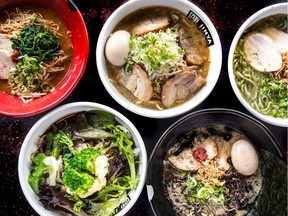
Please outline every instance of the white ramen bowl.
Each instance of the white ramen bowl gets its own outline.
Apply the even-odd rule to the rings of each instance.
[[[266,115],[262,114],[254,109],[245,99],[242,95],[238,87],[237,86],[233,69],[233,59],[234,51],[236,47],[238,42],[245,30],[251,26],[258,21],[266,17],[277,14],[287,14],[288,7],[288,3],[277,3],[279,4],[274,4],[266,7],[258,11],[251,16],[244,22],[235,35],[231,44],[228,56],[228,73],[230,81],[232,87],[234,92],[238,99],[247,110],[256,117],[265,122],[273,125],[283,127],[287,127],[288,125],[288,118],[284,119],[276,118]]]
[[[142,116],[153,118],[167,118],[176,116],[184,113],[196,107],[205,100],[212,91],[217,82],[220,74],[222,62],[222,51],[220,39],[215,27],[207,15],[197,6],[187,0],[157,0],[159,1],[151,0],[130,0],[122,5],[112,13],[105,23],[100,33],[97,44],[96,51],[96,59],[99,76],[104,86],[113,99],[117,101],[122,106],[130,111]],[[124,97],[110,81],[105,62],[105,53],[104,53],[106,41],[118,22],[131,13],[137,10],[149,6],[163,6],[177,9],[191,18],[199,26],[201,25],[209,46],[211,63],[207,78],[207,84],[201,88],[199,92],[186,102],[173,108],[161,110],[155,110],[141,107],[133,103]]]
[[[121,216],[126,214],[132,207],[136,202],[140,195],[144,187],[147,169],[147,158],[146,149],[142,138],[135,126],[127,118],[117,111],[104,105],[96,103],[88,102],[75,102],[73,103],[65,104],[51,111],[36,122],[30,130],[24,140],[21,148],[18,163],[18,172],[20,184],[23,192],[26,198],[30,204],[37,213],[42,216],[55,216],[60,214],[54,211],[50,211],[45,209],[39,201],[39,198],[34,192],[28,183],[28,178],[31,168],[31,154],[37,149],[35,144],[39,137],[41,135],[54,123],[63,118],[77,112],[93,110],[102,110],[110,113],[114,115],[119,123],[127,127],[131,132],[136,147],[140,149],[139,156],[140,163],[137,172],[139,175],[139,179],[138,184],[136,189],[129,192],[130,200],[127,205],[118,212],[115,216]]]

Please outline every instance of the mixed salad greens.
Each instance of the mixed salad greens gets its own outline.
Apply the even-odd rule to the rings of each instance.
[[[114,215],[129,202],[130,199],[128,194],[130,190],[136,189],[139,176],[137,173],[138,156],[139,152],[134,143],[130,132],[125,126],[120,124],[116,120],[113,114],[98,110],[83,112],[70,116],[55,123],[41,136],[37,144],[38,148],[33,154],[31,158],[32,162],[32,166],[28,181],[31,187],[38,196],[40,201],[45,208],[57,211],[65,215]]]

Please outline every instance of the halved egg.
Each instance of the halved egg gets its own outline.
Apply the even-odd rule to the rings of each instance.
[[[121,66],[125,64],[130,50],[129,44],[130,40],[130,33],[127,31],[123,30],[119,30],[111,34],[106,43],[105,50],[105,54],[108,61],[113,65],[117,66]]]
[[[256,150],[252,144],[246,140],[239,140],[234,143],[233,144],[231,150],[231,160],[234,167],[238,172],[246,176],[254,174],[258,168],[259,164],[259,158],[258,154]]]

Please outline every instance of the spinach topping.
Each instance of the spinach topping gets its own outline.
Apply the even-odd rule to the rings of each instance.
[[[15,50],[19,50],[21,55],[25,55],[25,54],[31,57],[38,58],[39,62],[43,61],[48,62],[52,60],[55,56],[55,52],[60,48],[60,44],[58,42],[56,37],[49,32],[38,26],[34,27],[35,26],[27,26],[29,25],[25,26],[20,30],[19,37],[13,37],[10,39],[12,42],[12,48]]]

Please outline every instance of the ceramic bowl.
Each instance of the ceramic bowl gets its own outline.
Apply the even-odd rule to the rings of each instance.
[[[63,20],[71,34],[73,49],[72,57],[70,67],[60,83],[55,87],[54,91],[50,92],[46,95],[39,98],[33,99],[30,103],[25,103],[20,99],[2,92],[0,92],[0,99],[1,103],[0,108],[0,114],[2,115],[14,117],[25,117],[34,115],[48,110],[60,103],[72,92],[81,78],[85,70],[88,59],[89,47],[89,43],[88,34],[84,20],[79,10],[72,5],[69,1],[54,0],[50,1],[32,0],[4,0],[0,2],[0,10],[2,11],[9,7],[15,7],[22,5],[30,5],[28,4],[38,5],[42,7],[48,8],[54,12]]]
[[[167,153],[171,148],[173,146],[180,142],[179,139],[184,137],[188,137],[191,131],[201,127],[215,125],[220,125],[231,128],[243,134],[259,149],[264,149],[279,157],[283,158],[283,155],[275,138],[265,125],[254,118],[238,111],[234,110],[219,108],[213,108],[196,111],[188,114],[178,120],[167,129],[162,135],[155,146],[149,159],[147,178],[146,182],[149,201],[155,215],[175,215],[177,214],[167,197],[167,193],[164,188],[163,181],[163,161]],[[187,145],[192,142],[182,142]]]
[[[278,117],[274,117],[269,114],[269,115],[264,111],[267,106],[263,106],[263,111],[255,107],[261,107],[262,104],[256,103],[258,105],[251,105],[251,101],[255,102],[259,100],[258,99],[248,100],[246,96],[245,97],[236,82],[235,76],[234,65],[234,52],[237,45],[240,39],[247,29],[252,27],[255,23],[264,19],[270,16],[278,14],[286,14],[287,18],[287,9],[288,5],[286,1],[286,3],[280,3],[268,6],[258,11],[250,16],[241,26],[234,37],[230,47],[228,58],[228,73],[230,82],[232,87],[235,94],[238,99],[247,110],[253,115],[259,119],[267,123],[278,126],[284,127],[288,127],[287,108],[286,111],[286,117],[282,118]],[[239,83],[242,82],[240,78]],[[259,89],[258,94],[261,93]],[[252,91],[251,94],[255,94]],[[278,108],[269,108],[274,109]],[[248,89],[247,91],[249,91],[249,87]],[[286,99],[287,102],[287,96]]]
[[[167,118],[179,115],[189,111],[196,107],[206,99],[213,89],[217,82],[220,73],[222,61],[222,52],[221,45],[217,31],[210,19],[199,7],[187,0],[180,0],[176,1],[172,0],[161,0],[157,1],[151,0],[132,0],[126,2],[113,12],[104,25],[99,36],[96,49],[96,61],[99,75],[102,82],[108,93],[122,106],[130,111],[142,116],[153,118]],[[108,38],[113,31],[118,22],[131,13],[137,10],[147,7],[151,7],[152,6],[162,6],[177,9],[186,15],[196,23],[206,36],[206,40],[209,47],[211,61],[207,78],[207,83],[190,99],[186,102],[171,108],[162,110],[156,109],[144,108],[132,102],[123,96],[112,83],[107,71],[105,52],[105,45]]]
[[[49,112],[35,123],[28,133],[23,142],[20,152],[18,163],[18,172],[20,184],[23,192],[26,198],[30,204],[37,213],[42,216],[53,216],[60,215],[56,212],[47,210],[43,206],[39,201],[39,197],[33,191],[28,182],[28,178],[31,168],[31,154],[37,149],[36,142],[43,133],[54,123],[63,118],[78,112],[93,110],[98,110],[108,112],[114,115],[119,123],[127,127],[130,131],[132,135],[134,142],[136,146],[139,150],[139,159],[140,163],[136,171],[139,175],[139,179],[135,190],[131,190],[128,195],[130,200],[126,205],[122,206],[122,209],[115,215],[120,216],[125,215],[132,207],[134,205],[141,193],[145,183],[147,168],[147,160],[146,149],[143,141],[141,136],[136,128],[127,118],[117,111],[111,108],[104,105],[90,102],[75,102],[73,103],[65,104]]]

